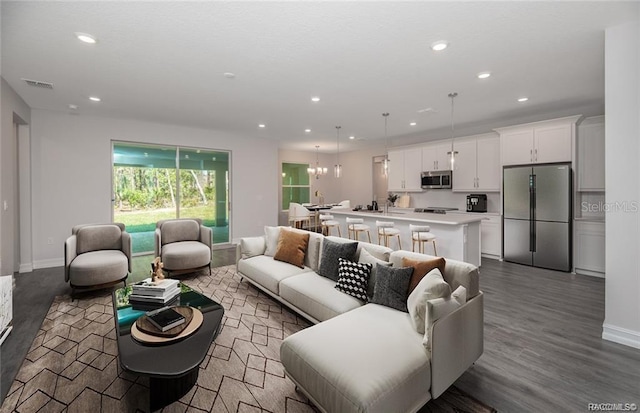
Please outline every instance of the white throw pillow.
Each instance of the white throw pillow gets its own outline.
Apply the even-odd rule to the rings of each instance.
[[[463,305],[466,301],[466,288],[460,285],[449,297],[436,299],[427,301],[426,308],[425,333],[423,339],[423,344],[427,350],[431,350],[431,339],[430,341],[431,328],[436,321],[454,311]]]
[[[248,258],[264,254],[266,247],[265,236],[260,236],[258,237],[247,237],[241,239],[241,246],[242,258]]]
[[[361,248],[360,255],[358,261],[359,263],[370,264],[372,265],[371,273],[368,281],[367,292],[368,296],[371,297],[373,296],[374,288],[377,276],[376,271],[377,264],[387,266],[391,266],[390,262],[379,259],[371,254],[365,248]]]
[[[418,333],[425,334],[426,305],[428,300],[447,297],[451,296],[451,287],[444,279],[439,269],[435,268],[424,276],[409,296],[407,300],[407,305],[409,312],[411,321],[414,328]]]
[[[266,245],[266,249],[264,255],[273,257],[277,250],[278,243],[280,232],[280,227],[275,227],[265,226]]]

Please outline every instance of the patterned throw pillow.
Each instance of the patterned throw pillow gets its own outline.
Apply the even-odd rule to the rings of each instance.
[[[367,287],[372,265],[370,264],[356,263],[339,257],[338,276],[338,280],[335,286],[336,289],[363,301],[368,302]]]

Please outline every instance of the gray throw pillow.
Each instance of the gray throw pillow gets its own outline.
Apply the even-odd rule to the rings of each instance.
[[[389,267],[377,264],[376,272],[377,274],[373,297],[370,302],[386,306],[404,312],[408,312],[407,301],[407,293],[410,281],[413,271],[413,267],[405,267],[399,268]]]
[[[325,238],[323,241],[321,262],[318,270],[318,274],[334,281],[338,281],[338,277],[339,257],[350,261],[355,261],[358,242],[344,243],[337,243]]]

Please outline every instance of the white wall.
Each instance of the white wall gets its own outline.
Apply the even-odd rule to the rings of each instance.
[[[42,110],[33,110],[31,132],[32,156],[33,254],[34,268],[63,265],[64,240],[70,235],[71,226],[82,223],[111,222],[111,140],[188,146],[231,151],[231,239],[235,240],[243,236],[260,235],[263,231],[263,225],[276,225],[278,213],[278,155],[277,142],[270,140],[250,139],[226,134],[216,131],[138,121],[81,116]],[[50,245],[47,241],[50,237],[53,241]]]
[[[2,171],[0,181],[0,241],[1,259],[0,268],[1,274],[9,274],[17,270],[16,254],[18,250],[18,208],[19,204],[18,197],[17,176],[18,172],[17,147],[13,123],[16,116],[26,123],[30,123],[31,111],[26,104],[2,77],[0,96],[0,170]],[[6,201],[7,209],[3,208]]]
[[[639,209],[633,209],[633,204],[637,207],[640,200],[640,121],[640,55],[640,10],[636,21],[605,30],[605,92],[606,124],[605,128],[606,202],[612,208],[606,215],[606,261],[605,320],[603,326],[603,338],[609,340],[635,347],[640,349],[640,243]]]

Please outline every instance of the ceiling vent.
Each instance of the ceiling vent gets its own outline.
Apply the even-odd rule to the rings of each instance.
[[[25,81],[28,85],[35,87],[47,89],[53,89],[53,83],[46,82],[22,78],[21,80]]]

